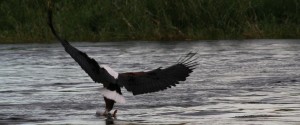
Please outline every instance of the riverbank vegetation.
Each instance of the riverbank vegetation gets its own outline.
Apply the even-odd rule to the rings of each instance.
[[[54,0],[54,23],[57,30],[60,34],[71,41],[106,41],[141,40],[155,40],[159,41],[172,40],[191,40],[214,39],[259,39],[263,38],[270,39],[300,39],[300,0],[202,0],[87,0]],[[0,43],[48,42],[55,40],[50,31],[47,24],[47,0],[0,0]]]

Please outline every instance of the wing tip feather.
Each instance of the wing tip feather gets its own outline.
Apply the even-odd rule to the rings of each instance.
[[[188,68],[190,70],[194,70],[196,67],[197,66],[199,65],[198,61],[199,57],[195,56],[197,55],[199,50],[195,52],[193,51],[191,51],[186,54],[178,59],[177,64],[181,64]]]

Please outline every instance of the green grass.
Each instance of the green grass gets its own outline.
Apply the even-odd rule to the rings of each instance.
[[[167,40],[191,40],[214,39],[258,39],[262,38],[269,39],[300,39],[300,0],[201,0],[54,0],[55,9],[53,10],[55,27],[61,35],[71,41],[105,41],[150,40],[164,41]],[[0,43],[15,43],[38,42],[50,42],[55,40],[50,31],[47,24],[47,0],[0,0]]]

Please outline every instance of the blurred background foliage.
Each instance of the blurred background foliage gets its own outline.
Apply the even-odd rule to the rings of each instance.
[[[201,0],[54,0],[54,22],[56,28],[61,35],[72,41],[117,41],[140,40],[155,40],[159,41],[180,40],[224,39],[299,39],[300,37],[300,0]],[[55,40],[50,31],[47,24],[47,0],[0,0],[0,43],[49,42]]]

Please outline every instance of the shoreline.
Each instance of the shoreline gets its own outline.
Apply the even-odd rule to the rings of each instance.
[[[70,41],[68,42],[75,43],[115,43],[132,42],[141,42],[141,43],[145,42],[162,43],[170,43],[187,42],[208,42],[225,41],[243,42],[256,41],[260,41],[264,42],[271,41],[300,41],[300,39],[205,39],[201,40],[178,40],[168,41],[150,40],[135,40],[117,41]],[[27,44],[52,44],[59,43],[58,41],[54,40],[50,41],[44,42],[34,42],[36,41],[28,42],[8,42],[6,43],[0,42],[0,45],[7,45],[22,44],[26,45]]]

